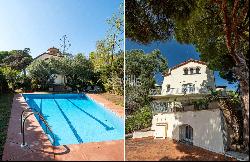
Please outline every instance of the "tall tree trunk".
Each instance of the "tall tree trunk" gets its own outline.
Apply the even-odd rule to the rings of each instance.
[[[243,121],[244,126],[244,130],[243,134],[244,140],[244,144],[246,148],[246,151],[249,151],[249,87],[248,83],[246,86],[246,82],[248,82],[243,78],[245,81],[240,80],[241,95],[243,103],[243,113],[244,123]]]
[[[249,97],[249,71],[246,57],[244,55],[240,49],[239,45],[240,41],[239,36],[237,29],[243,22],[246,18],[248,9],[248,0],[245,1],[244,6],[239,15],[241,16],[237,16],[237,11],[239,11],[239,0],[235,0],[231,16],[228,9],[228,0],[217,1],[215,0],[216,3],[219,4],[222,12],[224,28],[226,44],[229,53],[235,62],[236,64],[235,73],[238,78],[240,85],[241,95],[243,103],[243,107],[244,127],[244,142],[246,149],[247,153],[249,150]]]
[[[243,113],[244,121],[244,141],[246,142],[244,142],[246,149],[246,151],[249,151],[249,89],[243,88],[242,93],[242,97],[244,105]]]
[[[243,103],[243,110],[244,126],[244,130],[243,134],[244,140],[244,144],[248,153],[249,149],[249,69],[247,65],[246,59],[242,52],[237,52],[235,54],[239,61],[236,61],[237,68],[236,66],[235,72],[238,78],[240,86],[240,90]]]

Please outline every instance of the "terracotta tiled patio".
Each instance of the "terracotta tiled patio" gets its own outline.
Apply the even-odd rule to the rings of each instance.
[[[129,139],[125,141],[126,145],[126,160],[131,161],[143,161],[141,160],[148,161],[173,161],[177,160],[188,161],[225,161],[225,160],[229,161],[233,161],[234,159],[229,158],[222,155],[211,152],[198,147],[180,143],[169,139],[154,139],[150,137],[146,138],[136,139]]]
[[[5,145],[2,159],[3,161],[20,160],[24,161],[39,160],[78,160],[120,160],[120,161],[124,160],[124,141],[120,140],[100,142],[96,142],[89,143],[68,145],[53,147],[34,116],[34,115],[27,119],[26,126],[25,134],[26,140],[28,147],[21,147],[22,140],[22,136],[20,133],[20,115],[23,109],[27,108],[27,105],[23,97],[18,93],[13,99],[13,101],[11,113],[11,117],[9,122],[8,133]],[[124,118],[122,110],[124,109],[109,102],[94,94],[91,94],[90,97],[97,101],[102,103],[120,116]]]

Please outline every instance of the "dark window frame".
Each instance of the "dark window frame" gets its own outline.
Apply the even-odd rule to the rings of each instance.
[[[185,68],[183,69],[184,73],[183,75],[188,75],[188,70],[189,72],[188,68]]]

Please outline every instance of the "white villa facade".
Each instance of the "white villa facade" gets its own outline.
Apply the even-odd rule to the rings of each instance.
[[[215,89],[215,80],[213,75],[213,71],[210,70],[203,62],[194,60],[189,60],[185,62],[174,67],[170,69],[168,73],[165,74],[164,79],[162,86],[162,90],[161,94],[163,95],[172,94],[183,94],[185,90],[186,95],[187,94],[192,94],[207,93],[207,90],[211,88],[211,89]]]
[[[209,104],[207,109],[198,110],[192,102],[198,99],[203,98],[212,92],[209,90],[216,90],[215,81],[213,71],[208,68],[204,62],[191,59],[174,67],[164,74],[164,79],[161,90],[156,91],[152,90],[150,95],[154,100],[152,103],[154,113],[151,130],[153,133],[154,138],[169,138],[188,143],[214,152],[221,153],[225,153],[225,138],[226,134],[224,130],[224,119],[221,110],[216,102]]]
[[[59,58],[64,56],[60,53],[59,49],[53,47],[51,48],[50,48],[47,50],[48,51],[36,57],[35,60],[48,60],[50,58],[59,59]],[[61,75],[54,74],[56,75],[54,75],[55,77],[54,84],[59,85],[64,85],[66,83],[66,79],[65,76]]]

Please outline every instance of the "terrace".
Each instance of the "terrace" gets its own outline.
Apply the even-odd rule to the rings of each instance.
[[[223,155],[215,153],[198,147],[185,144],[169,139],[153,139],[152,137],[148,137],[146,138],[134,139],[130,139],[126,140],[126,160],[131,161],[129,160],[138,161],[173,161],[177,160],[188,161],[235,161],[237,160],[229,157],[226,157]],[[151,148],[149,149],[144,149],[146,148]]]

